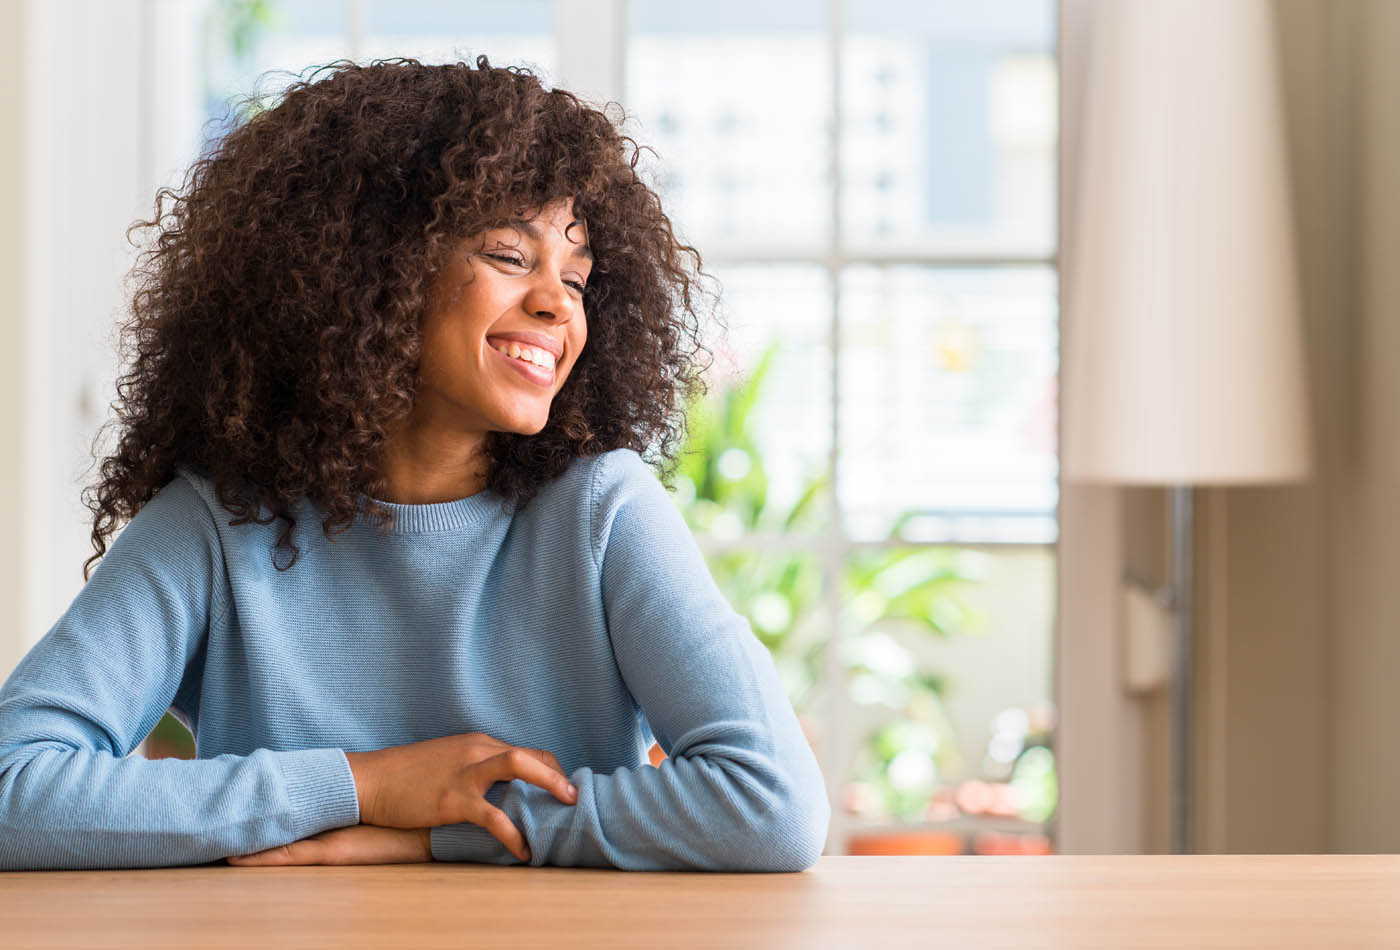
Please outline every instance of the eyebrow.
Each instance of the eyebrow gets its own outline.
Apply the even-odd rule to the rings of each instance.
[[[531,220],[521,220],[511,222],[511,226],[524,231],[528,236],[537,241],[543,240],[542,232]],[[591,262],[595,259],[588,243],[576,243],[571,241],[574,247],[571,256],[584,258]],[[567,239],[568,230],[577,224],[585,224],[584,220],[580,218],[571,222],[565,229],[565,235]]]

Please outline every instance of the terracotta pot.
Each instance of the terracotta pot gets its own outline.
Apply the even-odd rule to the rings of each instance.
[[[999,856],[1012,855],[1049,855],[1054,853],[1050,840],[1046,835],[1038,833],[1017,834],[1011,833],[983,832],[977,835],[973,842],[973,850],[974,854]]]
[[[935,855],[948,856],[965,854],[963,836],[949,832],[911,829],[906,831],[866,832],[851,836],[847,844],[847,855]]]

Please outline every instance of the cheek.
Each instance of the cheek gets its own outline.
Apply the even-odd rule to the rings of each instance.
[[[568,338],[569,348],[573,355],[569,365],[569,374],[571,375],[581,359],[586,348],[588,337],[586,325],[582,321],[578,321],[570,329]]]
[[[589,328],[586,316],[576,321],[571,328],[571,333],[575,347],[576,352],[581,353],[586,345],[589,335]]]

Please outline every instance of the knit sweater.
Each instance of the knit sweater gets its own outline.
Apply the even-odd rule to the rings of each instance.
[[[622,869],[801,870],[820,854],[831,815],[822,777],[767,652],[719,591],[669,494],[636,452],[619,450],[576,461],[520,511],[491,491],[436,505],[387,505],[395,520],[387,534],[363,516],[344,533],[325,538],[322,509],[307,498],[298,503],[294,539],[301,553],[290,570],[276,570],[271,553],[284,523],[231,525],[208,480],[182,469],[125,527],[74,602],[0,688],[0,869],[123,868],[200,864],[281,845],[359,821],[356,785],[345,754],[477,731],[507,743],[552,751],[579,792],[574,806],[523,780],[495,783],[486,794],[523,831],[534,865],[617,867]],[[435,860],[517,864],[517,859],[481,826],[460,823],[431,829]],[[149,760],[129,754],[169,708],[196,737],[197,760]],[[670,756],[657,768],[646,759],[653,736]]]

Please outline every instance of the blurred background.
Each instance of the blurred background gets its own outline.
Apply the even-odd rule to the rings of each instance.
[[[713,1],[702,5],[633,0],[13,0],[1,58],[0,419],[0,513],[12,539],[0,553],[0,678],[50,626],[81,586],[89,522],[79,502],[117,371],[113,334],[134,252],[123,233],[233,120],[229,102],[255,92],[267,106],[296,74],[331,60],[410,56],[437,63],[485,54],[624,112],[626,132],[655,150],[644,171],[722,286],[724,320],[709,397],[691,408],[691,435],[673,493],[723,589],[770,651],[822,764],[834,810],[827,854],[1169,851],[1180,792],[1169,646],[1160,615],[1129,610],[1125,591],[1158,589],[1172,578],[1168,490],[1099,477],[1061,482],[1061,348],[1074,342],[1076,300],[1067,275],[1093,273],[1093,255],[1075,256],[1075,218],[1101,177],[1083,173],[1094,32],[1107,0]],[[1278,103],[1296,270],[1280,279],[1298,290],[1297,330],[1305,362],[1303,419],[1260,418],[1259,427],[1305,425],[1315,447],[1303,481],[1196,488],[1188,735],[1189,849],[1204,851],[1400,851],[1400,751],[1384,729],[1400,716],[1388,679],[1400,666],[1400,502],[1400,284],[1388,259],[1400,253],[1400,118],[1400,5],[1377,0],[1280,0],[1262,3]],[[142,751],[193,755],[190,736],[168,716]]]

